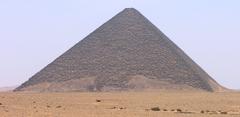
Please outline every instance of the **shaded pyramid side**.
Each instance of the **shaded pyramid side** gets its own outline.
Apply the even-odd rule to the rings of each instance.
[[[216,91],[223,88],[214,80],[178,47],[146,18],[136,10],[132,8],[127,8],[118,14],[73,47],[43,69],[14,91],[39,91],[43,92],[54,91],[105,91],[128,90],[163,89],[193,89],[209,91]]]

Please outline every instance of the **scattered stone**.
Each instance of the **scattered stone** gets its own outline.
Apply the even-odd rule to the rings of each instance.
[[[121,107],[118,109],[123,110],[121,109],[126,109],[126,107]]]
[[[175,110],[178,112],[182,112],[182,110],[180,109]]]
[[[61,108],[63,106],[58,106],[55,108]]]
[[[1,103],[0,103],[1,106],[3,104]]]
[[[228,112],[220,112],[220,114],[228,114]]]
[[[109,109],[116,109],[121,110],[126,109],[126,107],[113,107]]]
[[[154,107],[150,109],[153,111],[158,111],[162,110],[158,107]]]
[[[52,106],[47,105],[47,108],[50,108]]]
[[[100,102],[102,101],[97,99],[96,102]]]
[[[202,109],[200,113],[204,114],[206,112],[203,110]]]
[[[169,111],[167,109],[163,109],[163,111]]]

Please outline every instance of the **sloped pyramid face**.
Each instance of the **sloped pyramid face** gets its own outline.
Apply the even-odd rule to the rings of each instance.
[[[127,8],[118,14],[73,47],[31,78],[14,91],[26,91],[49,92],[78,91],[112,91],[135,90],[161,89],[166,90],[170,89],[177,90],[186,90],[190,89],[193,90],[216,91],[223,88],[219,85],[205,72],[178,47],[171,41],[159,30],[155,26],[136,10],[132,8]]]

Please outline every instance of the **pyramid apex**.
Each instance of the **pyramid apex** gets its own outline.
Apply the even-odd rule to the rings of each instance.
[[[133,8],[126,8],[121,12],[119,13],[123,15],[121,16],[125,16],[123,17],[128,16],[128,17],[131,16],[129,17],[138,16],[142,14],[137,10],[138,9]]]
[[[126,8],[122,11],[125,12],[137,12],[139,11],[134,8]]]
[[[125,8],[125,10],[135,10],[137,9],[133,8],[129,7],[131,8]]]

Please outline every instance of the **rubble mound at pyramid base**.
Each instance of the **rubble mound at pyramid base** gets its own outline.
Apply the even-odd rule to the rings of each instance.
[[[140,91],[167,90],[176,90],[195,91],[199,89],[197,89],[186,85],[182,85],[174,84],[164,81],[160,81],[156,79],[150,79],[143,76],[133,76],[129,82],[123,87],[105,86],[98,89],[95,86],[98,85],[94,83],[95,79],[96,78],[87,78],[77,79],[66,81],[55,83],[51,83],[45,82],[47,83],[42,83],[24,88],[23,87],[22,91],[31,92],[98,92],[127,91]]]

